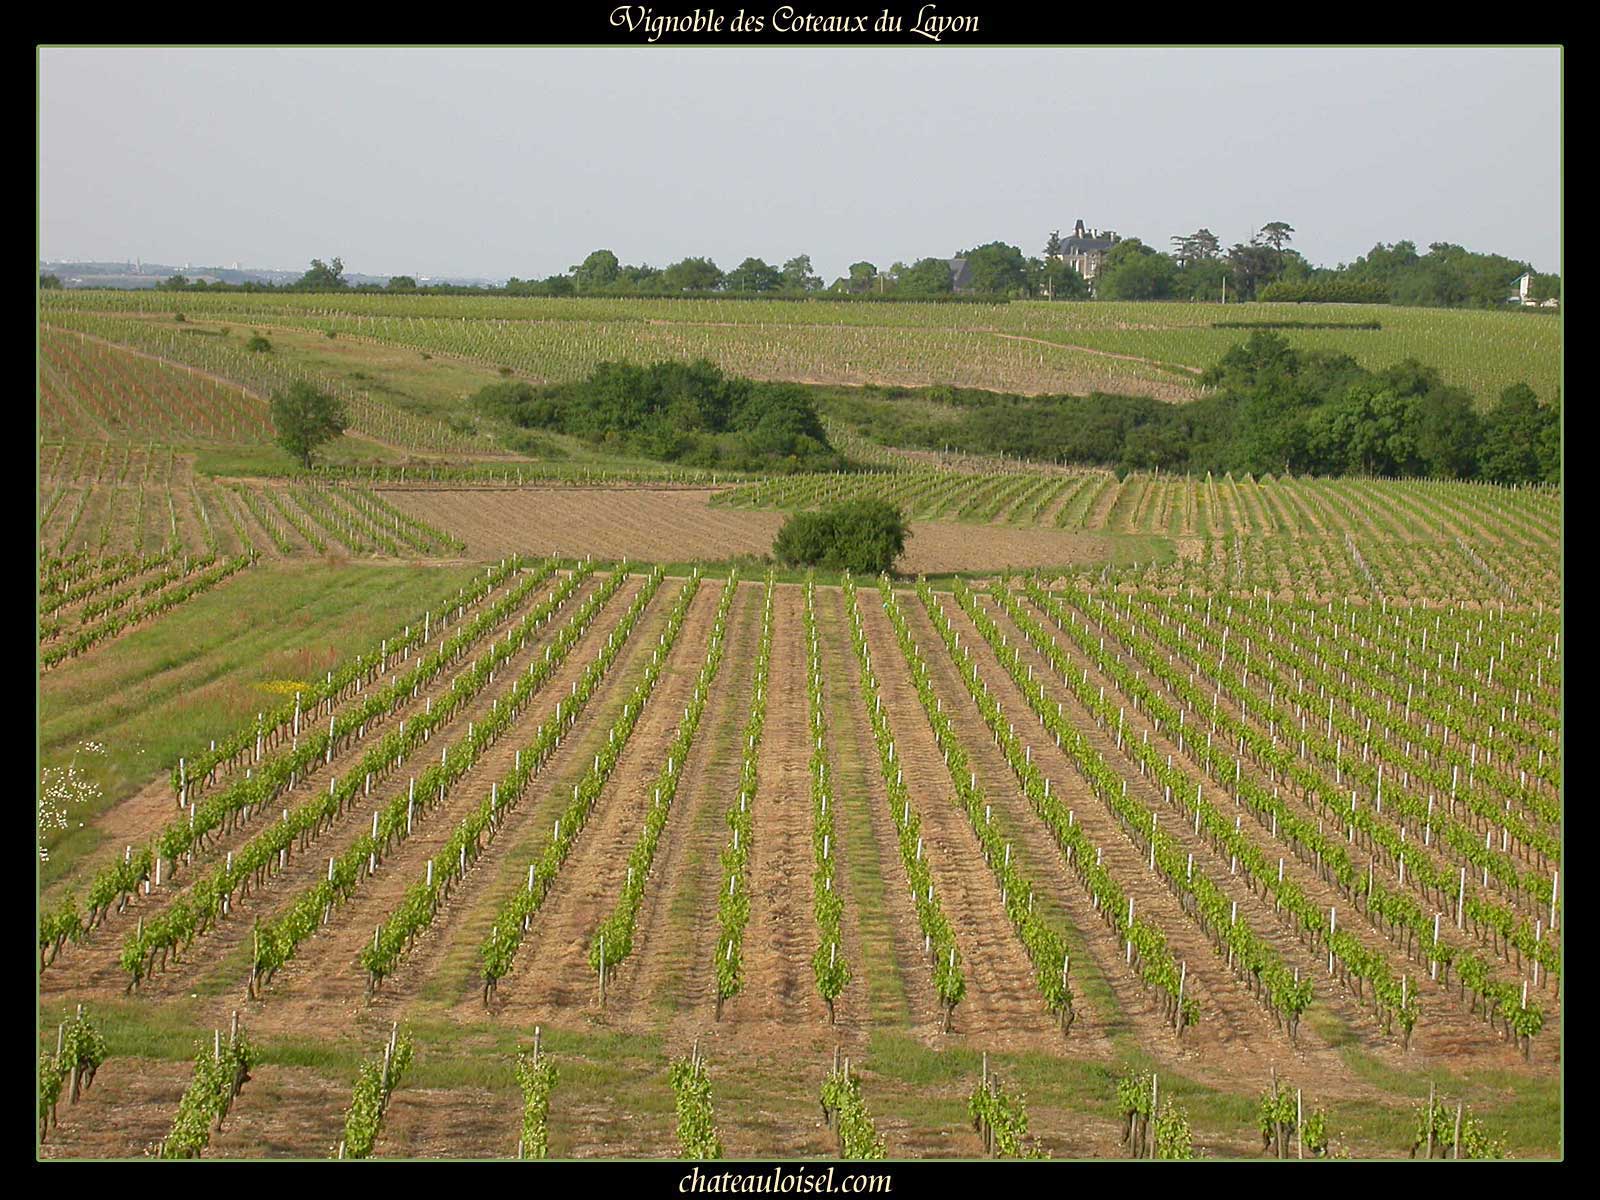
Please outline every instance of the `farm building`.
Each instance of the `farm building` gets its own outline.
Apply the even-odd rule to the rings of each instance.
[[[1516,303],[1528,307],[1557,307],[1558,301],[1553,297],[1540,301],[1533,298],[1531,292],[1534,276],[1532,272],[1525,272],[1511,283],[1515,290],[1514,294],[1507,298],[1507,303]]]

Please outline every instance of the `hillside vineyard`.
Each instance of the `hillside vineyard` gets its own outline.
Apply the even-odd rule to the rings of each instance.
[[[1048,585],[1028,577],[956,582],[953,592],[847,578],[788,584],[599,563],[509,560],[490,569],[443,623],[393,638],[358,675],[313,688],[178,772],[134,845],[102,855],[83,893],[45,898],[44,925],[75,935],[42,940],[42,1003],[119,1008],[197,993],[223,1026],[234,1009],[256,1037],[403,1023],[416,1004],[463,1029],[588,1028],[715,1040],[724,1072],[778,1038],[797,1063],[888,1026],[933,1044],[1075,1056],[1131,1031],[1150,1045],[1216,1062],[1239,1049],[1288,1078],[1337,1079],[1336,1028],[1381,1062],[1457,1060],[1515,1073],[1555,1066],[1561,1022],[1560,626],[1554,615],[1504,606],[1324,603],[1239,593]],[[184,1070],[109,1059],[92,1100],[139,1099],[136,1123],[72,1114],[50,1135],[50,1153],[137,1154],[168,1119],[157,1098]],[[327,1113],[251,1103],[294,1077],[288,1066],[253,1069],[228,1118],[225,1145],[319,1156]],[[430,1153],[431,1110],[459,1107],[455,1090],[400,1088],[410,1124],[379,1134],[379,1153]],[[457,1154],[505,1157],[519,1140],[513,1097],[495,1092]],[[725,1124],[729,1146],[756,1134]]]
[[[38,1152],[41,1158],[355,1159],[1556,1158],[1564,1152],[1564,642],[1559,323],[1528,314],[1357,305],[1213,305],[1101,302],[1001,304],[60,290],[40,292],[36,643],[39,669]],[[1450,476],[1321,474],[1282,458],[1137,458],[1142,424],[1251,409],[1206,370],[1263,329],[1256,366],[1300,356],[1305,436],[1327,437],[1351,395],[1424,431],[1430,403],[1472,435]],[[880,575],[838,531],[886,510],[905,536]],[[307,391],[344,425],[307,454],[282,437]],[[1111,458],[1064,447],[1082,411],[1117,427]],[[999,444],[966,435],[1003,421],[1037,438]],[[837,540],[808,558],[788,523]],[[1401,446],[1394,463],[1446,462]]]

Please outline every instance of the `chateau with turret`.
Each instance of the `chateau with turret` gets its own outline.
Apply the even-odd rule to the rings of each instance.
[[[1086,229],[1083,220],[1077,219],[1072,236],[1062,239],[1060,253],[1051,256],[1054,261],[1060,261],[1073,268],[1088,282],[1093,283],[1109,251],[1120,239],[1116,232]]]

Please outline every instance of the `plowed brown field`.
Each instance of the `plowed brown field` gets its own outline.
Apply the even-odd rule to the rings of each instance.
[[[414,488],[385,490],[382,496],[406,512],[466,541],[471,554],[486,557],[511,552],[664,561],[713,561],[768,554],[785,514],[710,507],[714,489],[552,488],[431,490]],[[1102,562],[1110,556],[1104,538],[1052,529],[974,528],[947,522],[912,522],[906,552],[896,565],[902,572],[927,574]]]

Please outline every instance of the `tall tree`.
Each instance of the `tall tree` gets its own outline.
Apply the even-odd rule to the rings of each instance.
[[[1119,242],[1108,251],[1097,278],[1097,292],[1104,299],[1131,300],[1163,299],[1170,295],[1177,275],[1176,265],[1171,257],[1143,244],[1139,239],[1129,238]]]
[[[782,285],[783,277],[779,270],[757,258],[749,257],[725,276],[725,288],[731,292],[760,293],[775,291]]]
[[[1075,268],[1063,261],[1048,260],[1043,264],[1042,281],[1045,294],[1050,300],[1072,300],[1089,298],[1091,291],[1089,284]]]
[[[1213,302],[1221,300],[1224,282],[1230,271],[1228,260],[1214,257],[1208,258],[1195,256],[1189,258],[1179,269],[1173,284],[1172,296],[1178,299]]]
[[[1059,230],[1054,230],[1050,234],[1043,252],[1044,258],[1047,263],[1052,260],[1061,257],[1063,245]]]
[[[1286,222],[1274,221],[1263,226],[1259,235],[1262,241],[1271,246],[1273,250],[1281,252],[1284,246],[1291,241],[1294,228]]]
[[[1174,257],[1180,266],[1187,267],[1193,263],[1216,259],[1220,251],[1220,242],[1216,235],[1207,229],[1201,228],[1193,233],[1185,235],[1174,235],[1170,240],[1174,246]]]
[[[1020,248],[996,241],[963,252],[956,257],[966,259],[974,291],[983,294],[999,296],[1015,294],[1024,290],[1027,284],[1026,262]]]
[[[1484,419],[1484,438],[1479,457],[1480,472],[1485,478],[1502,483],[1529,483],[1547,480],[1552,463],[1549,451],[1550,433],[1560,425],[1559,408],[1541,406],[1534,391],[1523,382],[1506,388]]]
[[[1417,396],[1400,394],[1375,379],[1353,385],[1340,402],[1318,413],[1319,428],[1311,440],[1342,449],[1345,469],[1371,476],[1417,475],[1424,467],[1418,443],[1417,410],[1421,402]]]
[[[318,259],[313,259],[310,267],[292,287],[299,290],[318,291],[327,291],[347,288],[347,283],[343,278],[343,266],[341,258],[335,256],[330,263],[324,263]]]
[[[619,260],[613,252],[607,249],[596,249],[581,264],[571,269],[574,283],[579,291],[592,291],[609,287],[617,281],[620,271]]]
[[[816,512],[794,514],[782,526],[773,545],[773,554],[779,561],[790,565],[803,564],[862,573],[886,572],[903,552],[910,531],[903,513],[885,500],[861,499],[835,504]]]
[[[647,264],[623,266],[620,270],[617,285],[619,289],[645,293],[660,290],[662,271]]]
[[[809,255],[801,254],[785,262],[782,269],[783,285],[789,291],[812,292],[821,290],[823,283],[820,277],[815,274]]]
[[[928,295],[947,294],[952,291],[952,278],[948,263],[943,259],[928,257],[919,260],[900,274],[897,283],[897,291],[905,295]]]
[[[678,293],[689,291],[708,291],[717,289],[723,282],[723,273],[712,260],[700,257],[690,257],[668,266],[663,273],[662,282],[669,292]]]
[[[1280,265],[1278,254],[1269,247],[1253,240],[1250,244],[1236,244],[1229,253],[1230,273],[1236,298],[1240,300],[1254,300],[1257,290],[1276,277]]]
[[[849,265],[849,291],[856,293],[863,293],[871,289],[875,284],[879,271],[873,263],[864,260]]]
[[[1471,393],[1439,385],[1421,396],[1417,404],[1417,448],[1428,476],[1443,478],[1469,478],[1476,470],[1476,452],[1482,436],[1482,421],[1475,409]]]
[[[312,453],[318,446],[342,434],[350,422],[344,400],[322,392],[303,380],[296,380],[287,390],[273,393],[271,404],[271,416],[279,445],[309,469],[312,463]]]

